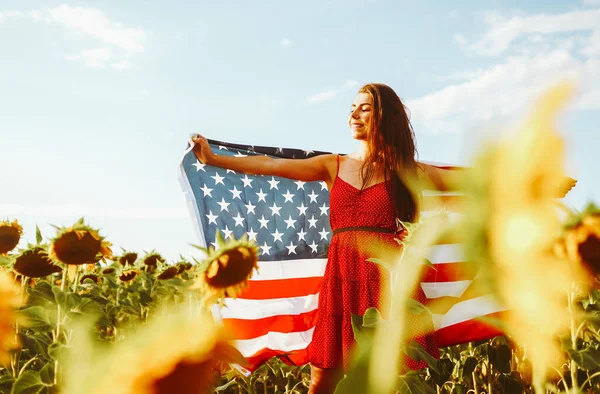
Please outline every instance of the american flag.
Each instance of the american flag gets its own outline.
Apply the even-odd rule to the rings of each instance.
[[[311,340],[318,313],[319,288],[325,268],[328,247],[332,234],[329,222],[329,192],[325,182],[305,182],[284,178],[244,174],[225,169],[201,164],[189,147],[180,165],[180,180],[202,246],[215,245],[216,231],[220,232],[225,239],[247,236],[259,246],[259,272],[253,276],[247,289],[236,299],[228,299],[219,317],[235,336],[237,347],[247,360],[249,371],[253,371],[273,356],[278,356],[288,363],[300,365],[308,362],[307,347]],[[489,294],[482,294],[473,283],[476,278],[465,266],[460,243],[442,243],[433,247],[429,257],[435,268],[428,268],[420,284],[432,307],[434,325],[440,347],[485,339],[501,334],[498,330],[480,320],[482,316],[500,318],[505,309]],[[327,152],[270,147],[241,145],[209,140],[212,150],[217,154],[235,156],[268,155],[272,157],[302,159]]]

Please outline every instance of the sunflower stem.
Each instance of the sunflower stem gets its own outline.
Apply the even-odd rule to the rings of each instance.
[[[56,332],[54,338],[53,343],[58,343],[61,331],[61,307],[60,303],[57,303],[57,313]],[[60,286],[61,292],[64,292],[68,278],[67,272],[69,267],[65,267],[62,273],[61,288]],[[58,360],[55,360],[54,377],[54,384],[56,385],[58,384],[59,368],[59,364]]]
[[[80,273],[80,265],[76,265],[76,269],[72,286],[72,292],[75,293],[76,293],[78,285]]]
[[[575,285],[572,285],[572,289],[568,294],[568,309],[570,317],[571,344],[573,350],[577,352],[577,331],[576,327],[575,314],[573,308],[575,294],[573,289]],[[577,366],[574,360],[570,359],[570,365],[571,385],[573,393],[578,393],[579,389],[577,379]]]

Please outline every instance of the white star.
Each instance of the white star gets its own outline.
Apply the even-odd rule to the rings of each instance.
[[[226,226],[222,231],[225,237],[225,239],[232,238],[232,231],[228,229],[228,226]]]
[[[225,146],[219,145],[219,149],[221,150],[225,150],[228,151],[228,150]]]
[[[211,210],[208,215],[207,213],[206,215],[209,221],[209,225],[211,223],[217,224],[216,220],[218,217],[218,215],[213,215]]]
[[[292,219],[291,214],[288,219],[284,221],[287,225],[286,229],[287,228],[294,228],[294,223],[297,221]]]
[[[321,211],[321,215],[327,215],[328,213],[329,207],[326,206],[326,203],[323,203],[323,206],[319,207],[319,208]]]
[[[252,204],[250,201],[249,203],[244,206],[247,208],[248,213],[254,213],[255,215],[254,208],[256,208],[256,206],[252,205]]]
[[[208,196],[212,197],[211,193],[213,189],[207,187],[206,183],[203,188],[199,189],[203,191],[204,195],[205,198],[208,194]]]
[[[318,182],[320,183],[322,188],[321,190],[328,190],[327,183],[324,181],[320,181],[322,182]]]
[[[217,172],[215,175],[216,176],[211,176],[215,181],[215,185],[218,185],[220,183],[224,185],[223,179],[224,180],[225,178],[220,176]]]
[[[267,245],[266,241],[263,246],[260,246],[260,247],[262,250],[262,255],[268,254],[267,255],[271,254],[269,252],[269,251],[271,247]]]
[[[281,233],[279,233],[277,228],[276,228],[274,233],[270,233],[273,235],[274,239],[274,241],[278,241],[282,242],[282,241],[281,237],[285,234]]]
[[[301,240],[307,241],[305,239],[305,235],[307,234],[302,228],[297,234],[299,238],[299,242]]]
[[[230,203],[225,202],[224,198],[222,198],[221,202],[216,203],[221,206],[221,211],[225,211],[224,210],[228,212],[228,205],[230,205]]]
[[[255,231],[251,228],[250,227],[250,231],[247,232],[249,240],[254,241],[256,241],[256,237],[258,233],[254,232]]]
[[[275,202],[272,207],[269,207],[269,209],[271,209],[273,217],[274,215],[278,215],[280,216],[279,212],[281,209],[281,207],[276,206]]]
[[[305,215],[306,211],[308,207],[305,207],[303,203],[304,202],[302,202],[300,207],[298,207],[296,208],[300,211],[299,215]]]
[[[227,175],[228,173],[232,173],[235,174],[235,171],[230,169],[227,169],[226,171]]]
[[[218,244],[215,242],[211,242],[212,247],[213,245],[214,250],[218,250],[219,248]]]
[[[247,174],[245,174],[243,179],[242,177],[241,179],[244,184],[244,187],[251,187],[251,183],[253,180],[249,178]]]
[[[295,250],[297,246],[298,245],[293,245],[292,241],[291,243],[290,241],[290,245],[285,247],[288,249],[288,255],[295,254],[297,254]]]
[[[205,164],[201,163],[198,159],[193,165],[194,166],[195,166],[197,171],[203,170],[202,171],[206,172],[206,170],[204,168]]]
[[[259,199],[258,198],[258,202],[263,201],[266,203],[266,199],[264,198],[268,195],[265,193],[263,193],[262,189],[262,187],[258,193],[256,193]]]
[[[300,189],[304,190],[304,184],[307,182],[299,181],[294,181],[294,182],[297,186],[297,190],[301,190]]]
[[[273,189],[277,189],[278,191],[278,183],[280,183],[280,181],[276,181],[273,176],[272,179],[269,181],[268,182],[270,185],[270,190]]]
[[[269,220],[264,218],[264,214],[262,217],[262,219],[258,219],[258,222],[260,222],[260,228],[268,228],[267,226],[269,222]]]
[[[324,229],[320,232],[319,233],[321,237],[321,240],[327,240],[327,235],[330,233],[324,230],[326,229],[322,228]]]
[[[284,204],[285,202],[289,202],[293,203],[293,197],[296,195],[290,193],[288,189],[285,194],[281,195],[285,198]]]
[[[319,219],[314,219],[314,215],[313,214],[312,219],[308,219],[309,224],[309,228],[314,227],[316,228],[316,223],[318,220]]]
[[[277,147],[276,152],[276,154],[281,153],[279,154],[283,154],[283,148],[279,147]]]
[[[238,212],[236,217],[232,217],[232,218],[235,222],[235,226],[239,226],[244,227],[243,223],[245,219],[246,218],[241,217],[239,212]]]
[[[312,193],[308,195],[310,199],[310,202],[316,202],[314,203],[318,202],[316,200],[318,196],[318,195],[314,193],[314,190],[310,192]]]
[[[238,151],[234,156],[235,157],[247,157],[247,155],[245,155]]]
[[[305,156],[309,156],[311,154],[315,152],[311,150],[304,150],[304,152]]]
[[[237,198],[241,200],[240,194],[241,196],[241,191],[238,191],[236,187],[235,185],[234,188],[231,190],[229,190],[232,194],[233,195],[232,200],[236,198]]]
[[[309,245],[308,246],[312,249],[312,253],[317,253],[317,246],[318,246],[314,241],[313,239],[313,242]]]

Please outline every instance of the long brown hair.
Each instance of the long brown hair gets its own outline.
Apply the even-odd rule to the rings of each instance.
[[[403,221],[414,222],[418,217],[418,204],[421,192],[407,185],[414,185],[417,169],[415,135],[404,105],[393,89],[384,84],[371,83],[363,86],[358,93],[369,93],[373,100],[371,120],[367,134],[367,142],[369,146],[369,153],[362,166],[363,188],[373,177],[377,167],[384,168],[385,180],[391,179],[391,187],[388,191],[395,207],[397,217]]]

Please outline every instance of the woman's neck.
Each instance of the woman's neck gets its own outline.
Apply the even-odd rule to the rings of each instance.
[[[366,141],[359,141],[359,146],[357,150],[349,155],[351,157],[356,160],[363,161],[369,156],[369,149],[368,145]]]

